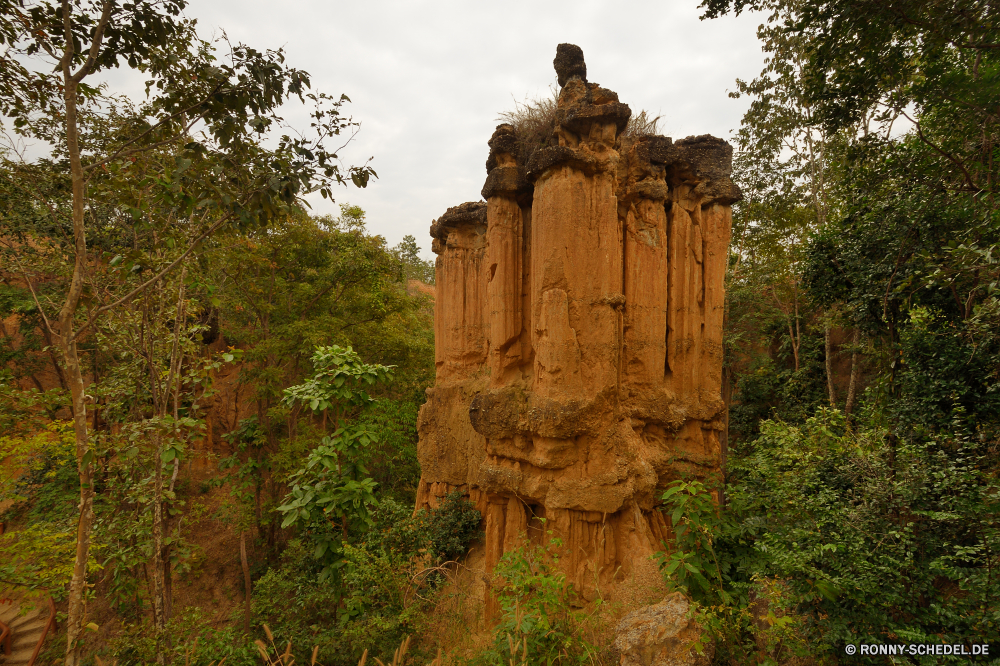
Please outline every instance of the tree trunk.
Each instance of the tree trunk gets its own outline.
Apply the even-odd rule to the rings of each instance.
[[[163,451],[162,436],[157,434],[157,442],[154,467],[153,564],[153,605],[154,627],[156,635],[156,658],[157,664],[166,664],[164,645],[166,625],[165,592],[163,552],[164,545],[163,532],[163,466],[162,455]]]
[[[179,407],[184,355],[180,342],[183,325],[186,320],[186,302],[185,298],[186,286],[186,262],[181,262],[180,285],[174,319],[174,332],[170,360],[170,371],[168,375],[166,389],[162,395],[161,418],[166,416],[169,399],[172,393],[173,407],[173,416],[175,428],[179,418]],[[161,550],[161,561],[163,577],[163,623],[164,629],[172,616],[172,595],[171,544],[164,543]],[[161,523],[161,535],[170,535],[170,511],[173,503],[168,501]],[[179,458],[175,457],[168,488],[172,498],[179,473]],[[164,645],[169,647],[172,643],[170,636],[163,636]],[[161,503],[161,515],[165,510]],[[163,467],[159,459],[157,463]]]
[[[165,622],[169,622],[172,617],[172,578],[171,555],[171,545],[165,544],[162,557],[163,565],[164,587],[164,612]],[[165,522],[164,533],[170,535],[170,530],[169,511]],[[168,647],[172,646],[172,637],[167,634],[165,642]]]
[[[79,512],[74,563],[68,598],[66,666],[77,666],[81,649],[77,642],[84,619],[84,601],[91,532],[93,521],[93,495],[85,387],[75,334],[74,319],[83,289],[87,255],[84,221],[85,182],[80,153],[77,120],[77,83],[70,74],[70,63],[73,52],[72,40],[68,40],[63,60],[64,90],[67,151],[70,163],[73,201],[72,208],[75,259],[71,284],[59,316],[58,344],[62,352],[66,382],[71,393],[75,443],[80,489]]]
[[[831,326],[829,322],[825,323],[825,366],[827,378],[829,403],[832,408],[836,408],[837,404],[836,387],[835,387],[833,367],[833,346],[831,338]]]
[[[795,370],[797,373],[800,369],[799,351],[801,342],[801,334],[797,285],[797,278],[793,282],[794,311],[795,321],[795,333],[793,337],[793,347]]]
[[[724,406],[724,413],[723,430],[719,433],[722,481],[719,492],[720,508],[725,511],[727,501],[726,497],[729,447],[729,417],[732,398],[732,371],[728,361],[728,356],[725,352],[725,345],[723,345],[723,358],[721,390],[721,396]],[[723,317],[723,336],[727,337],[730,327],[730,314],[729,301],[727,297],[724,302]],[[738,263],[731,274],[735,274],[738,270]],[[727,275],[727,282],[731,278]]]
[[[91,455],[88,436],[85,387],[78,352],[74,320],[83,290],[87,259],[85,212],[86,185],[80,152],[77,102],[78,84],[89,72],[95,62],[113,6],[111,0],[104,0],[100,22],[95,26],[89,58],[74,75],[72,68],[76,42],[73,34],[70,1],[63,0],[61,4],[64,35],[63,53],[57,68],[62,74],[65,111],[66,150],[70,165],[72,197],[72,219],[74,238],[74,264],[71,283],[59,315],[57,342],[62,352],[67,384],[71,394],[80,495],[75,557],[68,595],[66,666],[77,666],[80,655],[79,636],[84,618],[87,563],[89,558],[90,536],[94,518]]]
[[[723,483],[720,489],[720,505],[724,511],[726,507],[726,485],[728,466],[729,444],[729,414],[732,397],[731,376],[731,370],[724,366],[722,372],[722,398],[724,405],[724,414],[723,429],[720,434],[721,471],[722,473]]]
[[[171,564],[172,552],[172,544],[166,543],[163,548],[162,554],[164,582],[164,608],[165,622],[169,622],[172,617],[172,568]],[[179,472],[179,458],[175,458],[169,486],[169,492],[172,497]],[[170,518],[173,502],[167,502],[163,531],[169,537],[171,529],[171,522]],[[167,636],[167,646],[172,646],[171,636]],[[175,422],[177,417],[175,406]]]
[[[845,407],[845,414],[850,415],[852,412],[855,404],[858,380],[860,373],[859,354],[858,347],[860,340],[860,333],[858,329],[854,330],[852,342],[851,369],[850,379]]]
[[[241,563],[244,576],[245,592],[244,632],[249,634],[250,630],[251,598],[251,580],[246,549],[246,530],[240,532],[240,547]]]
[[[784,305],[778,297],[776,292],[772,289],[771,294],[780,311],[782,312],[786,319],[789,336],[793,354],[794,365],[794,369],[797,373],[800,368],[799,352],[801,340],[801,332],[798,302],[797,283],[794,279],[792,283],[793,293],[793,308]]]

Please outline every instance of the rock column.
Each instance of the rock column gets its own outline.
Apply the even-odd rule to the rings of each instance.
[[[626,130],[631,112],[615,93],[587,80],[582,50],[563,43],[554,62],[561,89],[550,133],[539,143],[510,124],[499,126],[491,139],[483,202],[453,207],[431,226],[438,258],[436,319],[437,379],[420,414],[418,454],[423,471],[416,508],[434,507],[443,495],[457,487],[470,496],[484,514],[484,566],[491,571],[504,553],[525,543],[543,544],[553,535],[564,544],[560,565],[585,600],[630,587],[654,591],[661,582],[649,555],[668,546],[670,523],[656,507],[659,493],[674,478],[716,478],[720,464],[723,287],[730,231],[730,207],[740,196],[730,179],[732,150],[724,141],[704,135],[675,142],[666,137],[630,135]]]

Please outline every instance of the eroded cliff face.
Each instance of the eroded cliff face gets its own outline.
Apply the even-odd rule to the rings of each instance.
[[[500,125],[491,139],[483,201],[450,208],[431,228],[436,255],[436,383],[420,413],[418,453],[423,472],[416,507],[436,506],[440,497],[457,488],[468,494],[486,517],[486,568],[523,540],[562,539],[564,554],[560,564],[585,598],[654,567],[650,557],[668,537],[669,525],[654,507],[659,491],[674,478],[714,476],[720,471],[724,404],[721,399],[723,287],[731,224],[731,206],[741,195],[730,179],[732,150],[725,141],[707,135],[676,141],[660,136],[623,137],[631,111],[613,92],[588,81],[581,49],[560,44],[555,63],[561,87],[553,140],[522,164],[513,126]]]

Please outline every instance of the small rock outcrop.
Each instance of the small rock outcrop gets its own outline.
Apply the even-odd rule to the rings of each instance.
[[[614,646],[620,655],[620,666],[709,666],[713,652],[711,644],[703,645],[700,653],[696,645],[701,635],[700,628],[688,617],[689,603],[682,593],[677,592],[670,595],[660,603],[641,608],[626,615],[618,624]]]
[[[537,543],[558,536],[565,550],[559,564],[584,600],[639,573],[657,578],[651,556],[671,534],[668,522],[655,507],[659,493],[673,478],[715,476],[720,469],[724,406],[721,396],[723,295],[733,205],[741,195],[730,179],[732,150],[725,141],[706,135],[675,141],[663,136],[629,136],[625,132],[632,111],[615,93],[588,81],[581,49],[562,43],[554,62],[561,87],[552,136],[536,149],[524,150],[514,125],[499,125],[491,139],[483,201],[448,209],[431,227],[436,262],[436,380],[420,413],[418,454],[422,470],[416,508],[432,507],[451,490],[462,489],[485,516],[487,569],[524,538]]]

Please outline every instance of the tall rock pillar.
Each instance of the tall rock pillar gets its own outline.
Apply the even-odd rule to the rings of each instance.
[[[732,150],[725,141],[704,135],[675,142],[666,137],[628,135],[629,108],[611,91],[588,81],[581,49],[563,43],[554,62],[561,88],[550,134],[540,142],[510,125],[500,125],[491,139],[483,203],[468,203],[448,210],[431,228],[438,254],[436,327],[437,379],[420,414],[418,455],[423,469],[416,508],[435,506],[441,496],[457,487],[469,495],[485,515],[485,564],[491,570],[503,553],[525,542],[544,543],[555,535],[564,545],[560,565],[584,599],[643,578],[646,584],[659,579],[649,555],[663,548],[671,527],[656,506],[659,493],[674,478],[711,478],[719,473],[723,406],[721,394],[723,288],[730,229],[730,207],[740,196],[730,179]]]
[[[522,344],[523,321],[524,249],[525,221],[530,215],[530,192],[525,186],[514,157],[516,140],[513,128],[508,125],[500,125],[489,142],[491,150],[487,165],[489,176],[483,191],[486,207],[487,229],[486,234],[487,248],[486,253],[487,309],[489,332],[489,368],[493,385],[502,384],[510,374],[507,370],[520,364],[526,350]]]

